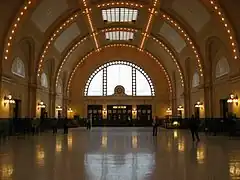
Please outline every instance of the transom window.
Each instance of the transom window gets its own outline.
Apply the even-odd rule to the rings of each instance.
[[[18,57],[16,57],[13,61],[12,65],[11,70],[13,74],[23,78],[25,78],[25,67],[23,61]]]
[[[87,82],[85,86],[85,90],[84,95],[87,96],[110,96],[114,94],[115,87],[119,86],[123,86],[125,90],[125,94],[131,96],[155,96],[155,92],[153,84],[151,80],[147,74],[138,66],[132,63],[125,61],[113,61],[115,62],[110,62],[103,65],[96,69],[90,77]]]
[[[104,21],[107,22],[135,22],[137,19],[138,14],[138,10],[134,9],[126,8],[112,8],[108,9],[102,10],[102,16]]]
[[[127,41],[129,40],[133,40],[134,33],[133,32],[123,31],[112,31],[110,32],[106,32],[105,34],[106,40],[123,40]]]

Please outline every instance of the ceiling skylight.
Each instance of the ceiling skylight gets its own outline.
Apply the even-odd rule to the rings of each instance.
[[[134,35],[133,32],[123,31],[112,31],[110,32],[106,32],[105,35],[107,40],[124,40],[129,41],[127,40],[132,40]]]
[[[137,19],[138,14],[138,10],[126,8],[112,8],[108,9],[102,10],[102,16],[104,21],[107,22],[135,22]]]

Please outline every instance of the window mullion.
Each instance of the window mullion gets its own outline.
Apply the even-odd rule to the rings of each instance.
[[[132,68],[132,95],[135,96],[136,96],[136,70],[133,66]]]
[[[107,67],[103,68],[103,96],[107,96],[107,68],[105,68]]]

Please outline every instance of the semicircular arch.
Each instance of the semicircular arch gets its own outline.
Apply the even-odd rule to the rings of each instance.
[[[132,55],[130,58],[129,55],[131,53],[120,53],[123,55],[120,57],[114,57],[113,54],[105,53],[107,52],[103,50],[106,50],[108,48],[112,48],[110,52],[116,52],[112,50],[114,50],[114,47],[116,51],[116,46],[120,47],[120,45],[118,44],[114,44],[116,45],[115,47],[113,43],[112,45],[108,45],[104,46],[100,52],[96,50],[92,51],[87,54],[82,58],[77,63],[72,70],[70,75],[68,79],[67,85],[67,89],[66,89],[68,96],[72,85],[72,81],[75,74],[82,65],[90,61],[87,61],[88,59],[98,57],[97,55],[100,53],[104,53],[104,59],[108,59],[103,62],[103,59],[102,61],[97,63],[96,68],[101,65],[110,61],[122,59],[136,59],[136,57]],[[169,93],[170,91],[170,95],[172,95],[172,83],[169,75],[165,68],[161,64],[156,58],[147,53],[141,52],[141,54],[139,54],[139,57],[143,56],[149,59],[150,59],[154,60],[150,62],[151,66],[154,62],[155,66],[154,67],[156,71],[156,69],[160,72],[162,72],[165,78],[168,88]],[[138,51],[137,47],[130,45],[125,45],[125,43],[123,47],[122,45],[122,49],[121,52],[126,52],[126,50],[131,50]],[[88,75],[86,79],[90,76],[92,72],[90,69],[88,72]],[[152,79],[150,72],[144,69],[149,75]],[[153,79],[152,81],[156,88],[157,85],[156,82],[155,83]],[[85,80],[84,82],[84,86],[85,85],[87,81],[88,80]],[[134,63],[142,67],[143,63],[142,65],[137,64],[139,63]],[[150,66],[146,66],[150,69],[149,70],[151,69]],[[144,65],[145,69],[146,67],[145,66],[147,65]],[[119,47],[118,50],[119,51],[120,51]],[[159,67],[161,70],[159,71]],[[101,57],[103,57],[102,54]],[[140,59],[142,58],[137,58]]]
[[[108,67],[119,66],[126,66],[131,68],[132,69],[128,69],[132,77],[123,78],[127,81],[129,80],[129,78],[132,80],[134,77],[134,84],[132,81],[131,84],[132,84],[130,90],[131,92],[127,95],[138,96],[139,96],[138,92],[137,77],[138,79],[137,74],[140,73],[141,73],[145,79],[144,80],[148,82],[147,87],[144,88],[146,89],[145,95],[150,96],[155,96],[155,89],[151,79],[147,73],[145,72],[143,68],[136,64],[129,61],[123,60],[117,60],[119,61],[114,60],[106,63],[100,66],[93,71],[91,75],[88,79],[85,86],[84,95],[87,96],[90,94],[89,89],[91,86],[93,82],[93,79],[101,72],[106,69],[106,89],[103,89],[102,94],[103,96],[108,95],[109,95],[107,91],[108,86],[108,82],[110,76],[107,76],[108,71],[107,70]],[[125,70],[123,74],[121,74],[121,75],[125,74]],[[117,85],[121,85],[123,84],[119,84]],[[150,91],[148,91],[149,88]],[[132,74],[134,73],[135,75]]]

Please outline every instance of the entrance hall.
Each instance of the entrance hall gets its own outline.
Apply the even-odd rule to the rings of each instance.
[[[0,0],[0,172],[0,180],[231,180],[240,179],[240,45],[240,0]],[[196,140],[201,142],[197,144],[191,142]]]
[[[190,133],[186,130],[170,130],[160,129],[160,133],[156,138],[152,138],[151,128],[112,128],[93,128],[92,131],[87,131],[83,128],[71,129],[68,135],[62,135],[61,131],[57,136],[53,136],[49,133],[45,133],[40,136],[22,137],[11,137],[9,141],[0,145],[0,179],[5,180],[22,180],[29,179],[34,180],[53,179],[62,180],[76,179],[85,180],[158,180],[160,179],[169,180],[208,180],[212,179],[221,180],[232,180],[240,178],[240,162],[239,152],[240,146],[238,140],[225,137],[215,137],[211,136],[207,137],[203,134],[200,135],[201,140],[198,144],[192,143]]]

